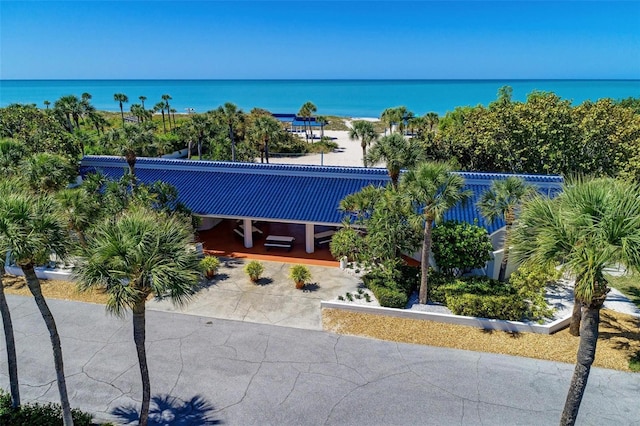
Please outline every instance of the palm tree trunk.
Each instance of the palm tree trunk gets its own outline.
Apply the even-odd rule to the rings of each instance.
[[[139,426],[146,426],[148,421],[149,408],[150,404],[150,381],[146,355],[145,342],[145,299],[135,304],[133,308],[133,326],[134,340],[138,357],[142,381],[143,396],[139,420]]]
[[[419,293],[419,304],[426,304],[429,298],[428,277],[429,261],[429,257],[432,241],[431,234],[433,221],[429,219],[425,221],[423,243],[421,261],[421,283]]]
[[[188,157],[186,157],[190,160],[192,156],[192,141],[193,140],[189,139],[188,144]]]
[[[361,144],[363,155],[363,164],[365,168],[367,168],[366,151],[366,142],[365,144],[363,140],[363,143]]]
[[[580,330],[580,342],[577,354],[577,361],[560,422],[560,426],[574,425],[576,420],[589,375],[591,366],[595,357],[596,346],[598,337],[598,331],[600,312],[606,296],[605,295],[593,300],[583,313]]]
[[[162,115],[163,127],[163,128],[165,135],[167,131],[166,127],[165,118],[164,109],[161,110]]]
[[[509,250],[510,240],[510,233],[511,227],[515,218],[514,213],[508,212],[506,215],[505,238],[503,248],[503,257],[500,266],[499,275],[498,279],[500,283],[505,281],[506,271],[508,263]]]
[[[235,140],[233,132],[233,127],[231,124],[229,127],[229,136],[231,141],[232,161],[235,162],[236,160],[236,151]]]
[[[60,396],[60,402],[62,407],[63,421],[64,426],[72,426],[73,422],[66,384],[64,369],[62,352],[60,339],[54,318],[42,294],[41,289],[40,282],[35,273],[34,264],[30,263],[26,265],[21,265],[29,289],[32,294],[49,332],[53,352],[58,388]]]
[[[4,263],[4,259],[0,259],[1,264],[0,265],[0,312],[2,317],[7,353],[8,371],[9,375],[11,399],[13,408],[20,406],[20,401],[19,384],[17,366],[17,360],[12,322],[10,312],[5,295],[2,279],[5,273]]]
[[[124,129],[125,122],[124,120],[123,107],[122,102],[120,102],[121,115],[122,121],[122,125]]]
[[[582,315],[582,305],[581,301],[574,297],[574,302],[571,320],[569,328],[569,333],[574,336],[580,336],[581,321]]]
[[[268,137],[265,141],[265,158],[267,165],[269,162],[269,142]]]

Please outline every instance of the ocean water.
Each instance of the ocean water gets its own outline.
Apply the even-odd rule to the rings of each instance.
[[[113,100],[114,93],[125,93],[129,99],[126,109],[133,103],[140,103],[139,96],[146,96],[145,107],[150,108],[160,101],[163,93],[172,96],[171,106],[182,113],[191,108],[198,112],[206,112],[228,102],[232,102],[247,112],[256,106],[277,113],[296,113],[304,102],[311,101],[317,106],[317,114],[359,117],[378,117],[384,109],[404,105],[418,116],[432,111],[442,115],[458,106],[487,104],[496,99],[499,88],[509,84],[513,89],[513,99],[522,101],[534,90],[554,92],[563,98],[578,104],[586,100],[595,100],[606,97],[617,99],[629,97],[640,97],[640,80],[385,80],[0,80],[0,106],[6,106],[12,103],[32,103],[42,107],[45,99],[52,103],[62,96],[73,94],[79,97],[84,92],[92,94],[92,103],[98,110],[119,111],[118,103]]]

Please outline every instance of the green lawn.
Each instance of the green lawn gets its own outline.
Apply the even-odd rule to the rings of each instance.
[[[608,276],[606,277],[610,285],[615,288],[621,292],[626,296],[640,309],[640,276],[637,274],[633,275],[629,274],[631,275],[621,276],[622,277]]]

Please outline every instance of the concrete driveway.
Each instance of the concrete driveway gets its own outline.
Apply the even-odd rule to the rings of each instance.
[[[374,340],[315,331],[154,311],[147,312],[147,349],[151,382],[152,404],[150,425],[400,425],[557,425],[564,402],[573,365],[516,357]],[[115,421],[119,424],[135,424],[141,396],[140,376],[132,336],[131,317],[119,318],[106,315],[103,305],[49,300],[61,337],[68,389],[72,406],[94,413],[100,419]],[[32,298],[7,295],[14,322],[22,397],[23,401],[58,401],[49,336]],[[583,425],[633,425],[640,419],[640,374],[592,368],[577,423]],[[4,339],[0,339],[0,387],[8,389]]]
[[[312,275],[312,281],[302,290],[298,290],[288,276],[291,264],[261,261],[265,268],[263,278],[257,283],[251,282],[243,269],[249,259],[230,259],[223,263],[216,277],[205,284],[192,301],[186,307],[176,308],[168,301],[153,301],[148,303],[148,309],[206,316],[215,318],[235,320],[316,330],[322,330],[320,301],[331,300],[348,292],[355,293],[362,281],[352,273],[334,267],[308,266]]]

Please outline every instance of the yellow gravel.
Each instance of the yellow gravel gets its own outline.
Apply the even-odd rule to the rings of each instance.
[[[579,338],[570,335],[567,328],[552,335],[543,335],[531,333],[514,333],[498,331],[490,331],[459,325],[443,324],[425,320],[407,319],[371,314],[357,313],[334,309],[322,309],[323,330],[342,334],[360,336],[392,341],[512,355],[570,363],[575,363]],[[629,360],[640,353],[640,319],[632,316],[604,309],[601,312],[600,335],[597,346],[595,366],[625,371],[629,371]]]

